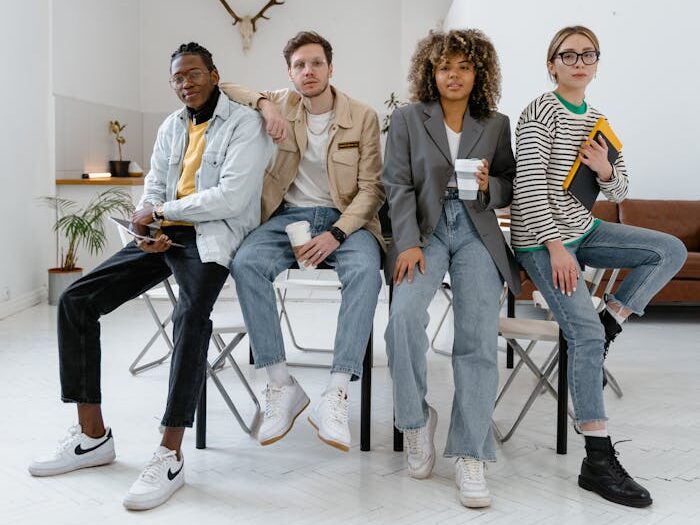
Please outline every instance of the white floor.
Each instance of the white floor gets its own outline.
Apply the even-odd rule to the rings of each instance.
[[[639,510],[615,505],[577,487],[576,480],[583,451],[582,440],[571,431],[568,456],[555,455],[555,403],[548,395],[540,398],[513,438],[498,449],[499,461],[488,468],[487,476],[494,499],[492,507],[482,511],[467,510],[458,503],[451,460],[439,457],[432,478],[420,482],[407,476],[403,454],[392,452],[392,400],[383,339],[387,303],[379,303],[375,326],[375,367],[373,371],[372,452],[359,451],[359,383],[351,385],[353,448],[346,455],[318,441],[305,418],[300,418],[291,433],[280,442],[264,449],[242,432],[210,383],[207,450],[195,450],[193,430],[185,436],[186,486],[162,507],[142,514],[124,511],[120,500],[158,443],[157,428],[164,404],[168,372],[167,364],[133,378],[126,369],[154,326],[142,301],[133,301],[102,320],[104,412],[116,438],[118,461],[108,466],[45,479],[31,478],[25,469],[33,455],[50,449],[74,420],[74,408],[59,401],[54,308],[42,304],[0,322],[0,385],[4,407],[0,452],[0,524],[148,523],[152,524],[223,523],[295,524],[350,523],[514,523],[699,524],[700,516],[700,308],[653,308],[645,318],[629,322],[607,361],[625,390],[622,400],[606,391],[613,440],[632,439],[618,445],[624,466],[651,491],[655,502],[651,508]],[[289,304],[302,340],[312,344],[331,344],[336,302]],[[430,353],[429,400],[440,414],[437,436],[438,449],[444,446],[452,392],[450,359]],[[498,407],[495,418],[501,425],[511,421],[534,381],[526,370],[517,380],[508,403]],[[327,370],[299,367],[293,371],[314,401],[326,382]],[[248,366],[245,340],[235,355],[258,394],[264,388],[265,374]],[[235,399],[246,406],[231,369],[221,372]],[[445,301],[439,297],[433,302],[430,336]],[[289,359],[327,360],[327,356],[303,356],[289,351]],[[501,353],[501,380],[508,375]],[[448,331],[438,338],[438,344],[447,345]],[[540,359],[548,352],[544,345],[536,355]]]

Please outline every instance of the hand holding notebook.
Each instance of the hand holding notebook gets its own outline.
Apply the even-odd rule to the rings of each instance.
[[[577,200],[589,210],[591,210],[594,204],[600,190],[596,172],[588,166],[581,162],[581,158],[577,158],[567,176],[563,184],[564,189],[568,190]],[[605,119],[601,116],[598,120],[587,138],[587,142],[604,140],[608,148],[607,155],[608,161],[612,166],[617,159],[622,148],[622,144],[614,133]]]

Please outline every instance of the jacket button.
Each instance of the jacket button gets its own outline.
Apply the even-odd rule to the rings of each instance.
[[[431,227],[427,227],[429,228],[426,228],[425,232],[428,234],[432,233],[433,229]]]

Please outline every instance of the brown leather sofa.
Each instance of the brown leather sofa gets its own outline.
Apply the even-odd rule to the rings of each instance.
[[[642,227],[668,233],[677,237],[684,243],[688,251],[688,257],[686,263],[671,281],[652,299],[651,304],[669,304],[700,305],[700,200],[662,200],[628,199],[618,204],[606,201],[597,201],[593,209],[593,214],[603,220]],[[523,290],[517,299],[530,299],[534,287],[523,272]],[[624,268],[620,273],[613,290],[626,274]],[[604,289],[607,283],[605,278],[600,288]]]

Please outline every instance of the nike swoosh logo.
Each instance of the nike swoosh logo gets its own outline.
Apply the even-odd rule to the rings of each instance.
[[[178,471],[174,473],[169,469],[168,468],[167,476],[170,481],[172,481],[182,470],[184,466],[184,463],[183,463]]]
[[[112,433],[110,428],[110,431],[106,439],[97,445],[93,447],[87,449],[83,449],[80,444],[77,445],[74,451],[76,455],[82,455],[90,452],[93,451],[102,446],[106,443],[112,438]]]

